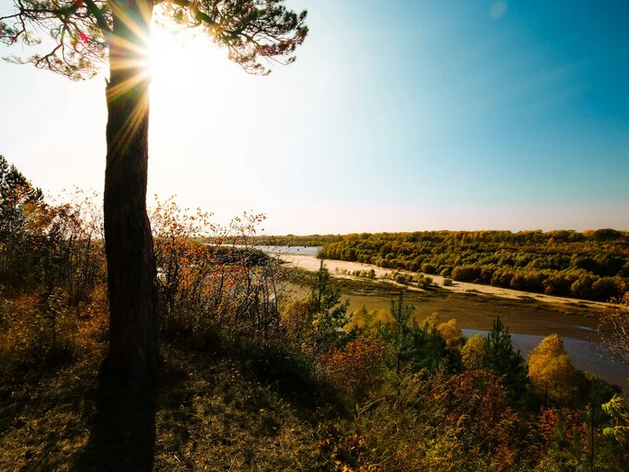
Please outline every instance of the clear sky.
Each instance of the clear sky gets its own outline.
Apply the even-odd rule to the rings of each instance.
[[[152,97],[149,174],[149,192],[165,198],[175,194],[182,205],[204,208],[223,221],[246,210],[267,214],[266,234],[295,234],[458,229],[629,229],[629,1],[620,1],[291,0],[292,8],[308,10],[310,33],[291,67],[276,66],[270,77],[248,76],[205,37],[173,39],[156,32]],[[32,67],[1,63],[0,68],[0,152],[43,190],[53,194],[73,186],[101,190],[104,176],[106,115],[103,76],[81,84]],[[1,55],[22,50],[0,46]],[[6,11],[12,2],[0,0],[0,11]]]

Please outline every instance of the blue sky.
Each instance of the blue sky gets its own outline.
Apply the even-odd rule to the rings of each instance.
[[[629,229],[629,33],[629,2],[456,1],[292,0],[291,7],[309,10],[310,34],[291,67],[276,67],[269,78],[249,77],[206,40],[185,38],[158,42],[152,102],[149,192],[166,197],[175,194],[182,204],[214,211],[220,221],[246,210],[267,213],[266,231],[277,234],[340,233],[370,231],[407,231],[433,229],[582,229],[606,227]],[[74,185],[100,190],[103,181],[105,108],[103,76],[81,84],[26,66],[0,64],[0,152],[17,165],[35,184],[52,193]]]

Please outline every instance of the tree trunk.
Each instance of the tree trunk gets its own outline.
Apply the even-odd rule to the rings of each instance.
[[[115,0],[111,2],[113,14],[113,32],[109,38],[110,78],[107,87],[108,124],[106,129],[107,153],[104,199],[104,218],[110,312],[110,349],[103,366],[103,375],[134,395],[152,387],[157,372],[158,354],[156,303],[157,299],[156,272],[151,230],[146,209],[147,170],[148,166],[149,81],[147,66],[152,8],[152,0]]]

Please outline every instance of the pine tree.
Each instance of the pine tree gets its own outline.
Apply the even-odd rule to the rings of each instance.
[[[12,12],[0,17],[0,42],[9,45],[21,42],[25,46],[51,47],[25,58],[13,56],[11,61],[55,72],[76,80],[94,77],[103,64],[108,63],[109,73],[106,90],[108,117],[105,133],[107,146],[104,199],[104,220],[110,318],[110,341],[109,352],[101,370],[106,383],[134,396],[154,391],[158,362],[156,270],[152,235],[146,209],[146,195],[148,170],[149,76],[146,69],[153,21],[202,31],[228,50],[229,58],[251,73],[264,75],[270,72],[261,61],[290,64],[294,59],[293,53],[306,37],[305,12],[295,13],[285,7],[282,0],[16,0]],[[41,41],[39,37],[42,33],[52,41]]]
[[[513,399],[518,399],[525,389],[526,385],[527,368],[520,351],[514,351],[510,335],[507,328],[503,325],[499,317],[494,320],[492,329],[488,334],[486,338],[486,345],[485,354],[483,358],[482,366],[501,378],[503,383],[510,393]]]

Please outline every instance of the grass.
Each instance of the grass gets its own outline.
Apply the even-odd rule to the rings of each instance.
[[[318,451],[313,426],[302,418],[307,415],[301,404],[292,402],[270,383],[264,382],[239,360],[188,351],[168,345],[164,353],[165,362],[162,386],[156,418],[156,437],[155,470],[206,470],[210,471],[241,470],[263,471],[288,470],[324,470],[326,459]]]
[[[87,357],[78,361],[56,366],[41,365],[29,371],[16,371],[12,379],[4,378],[0,385],[0,470],[70,470],[73,462],[89,440],[89,420],[95,412],[95,377],[96,367],[93,358]]]
[[[317,421],[334,412],[323,410],[321,404],[304,401],[275,379],[273,369],[260,369],[259,362],[245,362],[243,356],[228,356],[223,353],[193,351],[165,341],[162,346],[163,363],[161,371],[160,387],[153,419],[154,423],[151,464],[145,464],[146,470],[167,471],[201,470],[214,471],[235,471],[330,470],[329,460],[321,451],[318,444]],[[97,432],[99,421],[97,391],[98,356],[86,356],[56,366],[42,365],[0,380],[0,471],[129,470],[141,470],[140,466],[135,465],[133,433],[120,431]],[[308,391],[325,391],[314,377]],[[305,384],[296,386],[297,390],[304,391]],[[96,435],[101,435],[100,442],[93,440]]]

